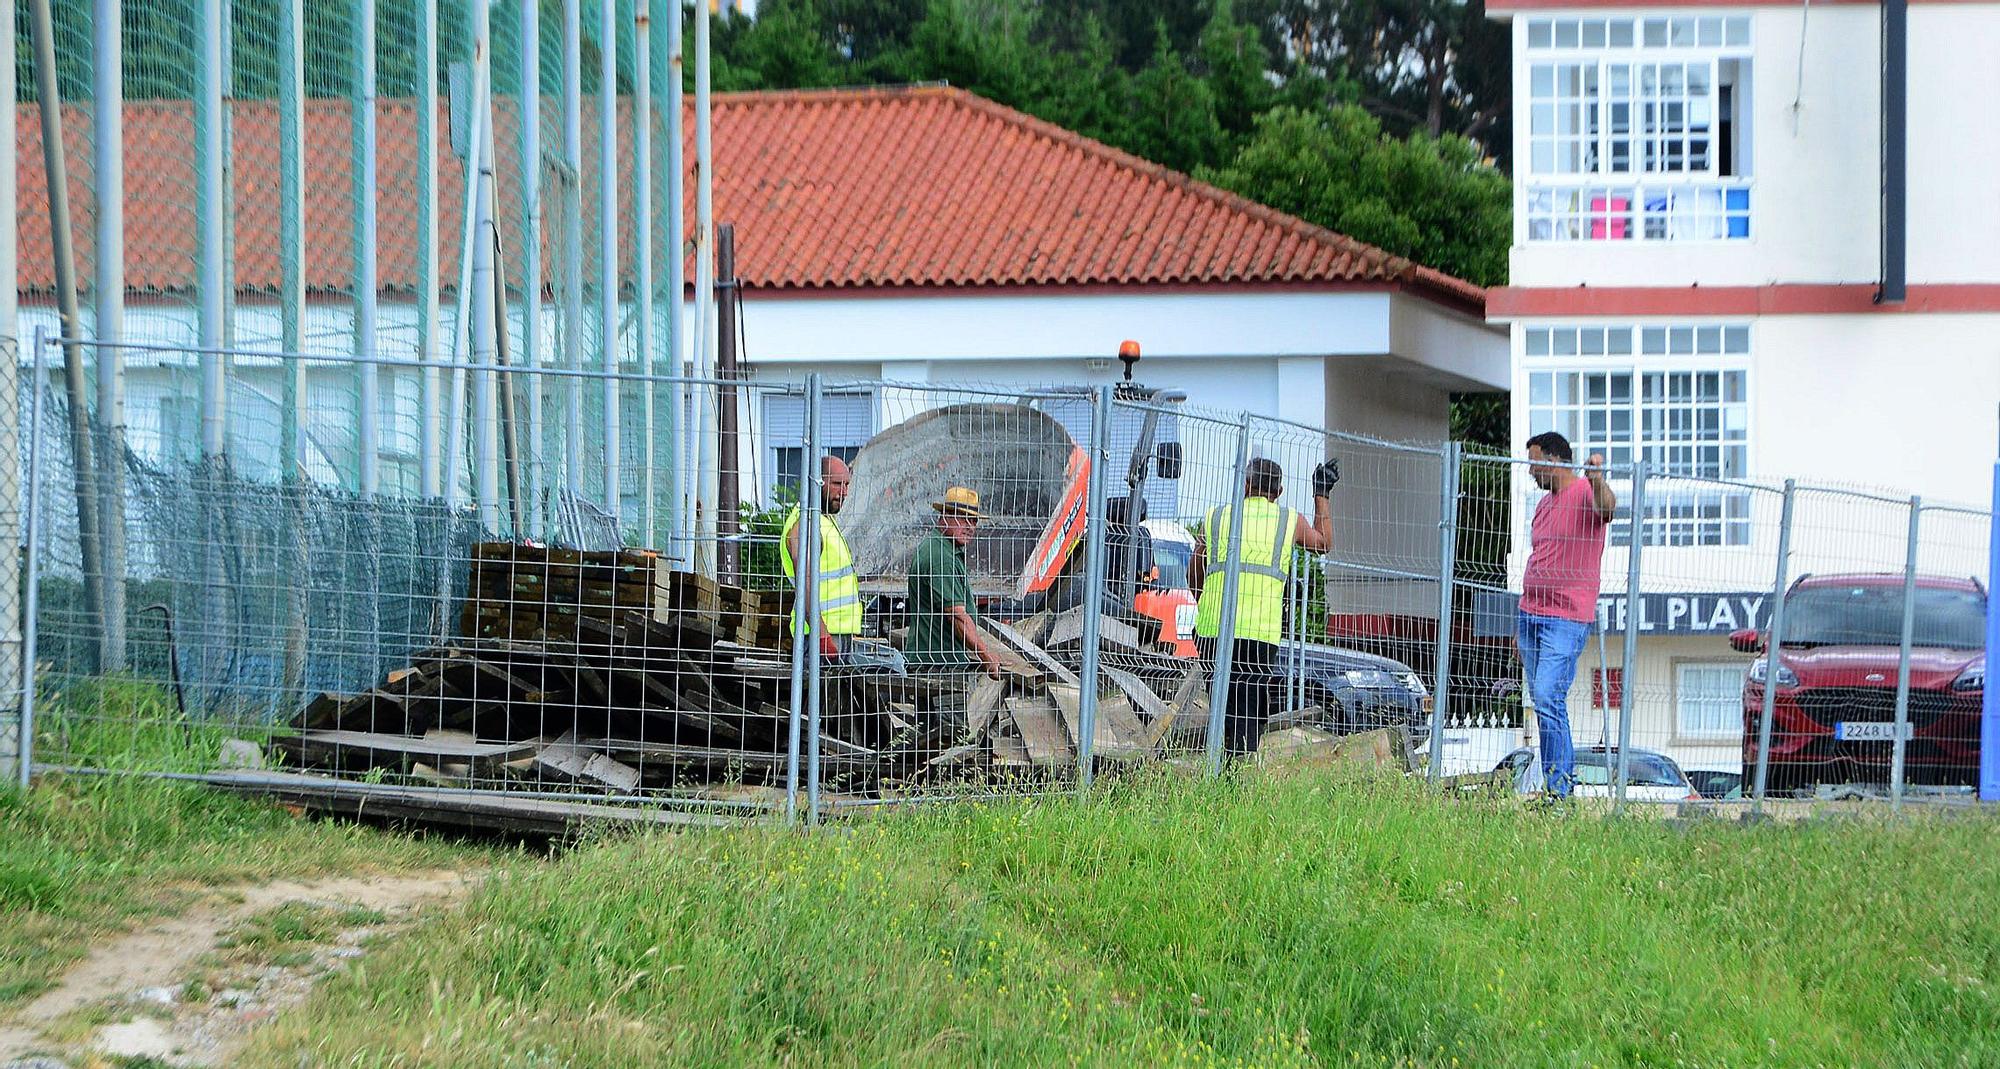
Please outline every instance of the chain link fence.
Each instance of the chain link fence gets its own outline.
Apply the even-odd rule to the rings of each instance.
[[[1550,709],[1536,709],[1517,654],[1518,596],[1550,467],[1444,444],[1390,442],[1248,414],[1213,412],[1147,386],[1016,386],[828,380],[707,380],[618,370],[195,348],[119,342],[127,374],[160,398],[220,398],[221,451],[205,448],[197,421],[137,421],[124,449],[77,465],[74,444],[100,423],[89,391],[76,412],[64,364],[111,348],[38,336],[20,357],[23,491],[25,631],[34,669],[13,725],[33,767],[209,775],[392,793],[437,804],[475,794],[558,804],[648,801],[692,812],[780,812],[801,819],[886,803],[1066,790],[1152,762],[1213,771],[1245,755],[1358,745],[1444,785],[1534,789]],[[1617,509],[1605,532],[1597,599],[1565,701],[1580,794],[1626,802],[1877,796],[1893,801],[1966,795],[1978,772],[1990,514],[1856,489],[1680,477],[1640,456],[1606,467]],[[718,481],[737,490],[734,515],[651,513],[636,470],[607,499],[601,444],[649,405],[735,413],[742,446]],[[355,439],[313,433],[308,400],[320,382],[348,384],[371,362],[384,382],[418,381],[419,406],[383,409],[383,440],[443,429],[411,480],[440,494],[354,487]],[[124,563],[108,571],[77,515],[115,486]],[[527,434],[531,397],[553,409],[569,391],[619,400]],[[220,359],[226,390],[204,394],[203,374]],[[687,536],[646,544],[645,525]]]

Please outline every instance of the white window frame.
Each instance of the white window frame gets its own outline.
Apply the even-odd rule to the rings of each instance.
[[[1597,322],[1533,323],[1522,328],[1520,345],[1529,434],[1554,428],[1569,438],[1578,458],[1601,451],[1614,469],[1644,458],[1655,481],[1649,482],[1644,530],[1647,547],[1735,547],[1751,540],[1750,491],[1739,484],[1754,468],[1752,333],[1745,322]],[[1678,405],[1649,403],[1647,387],[1657,377],[1716,375],[1719,399]],[[1698,421],[1711,408],[1715,417],[1715,435],[1677,440],[1647,433],[1662,424],[1661,413]],[[1614,472],[1612,480],[1621,502],[1609,536],[1612,545],[1630,545],[1630,479]],[[1712,450],[1717,468],[1690,475],[1687,464],[1710,459],[1689,451]],[[1548,401],[1537,399],[1537,376],[1551,375]],[[1556,388],[1564,376],[1572,376],[1573,393],[1563,400]],[[1588,392],[1594,377],[1603,383],[1602,398]],[[1739,376],[1740,392],[1730,398],[1729,376]],[[1625,377],[1626,391],[1617,395],[1613,376]]]
[[[822,395],[822,421],[820,446],[847,460],[875,434],[880,420],[878,398],[873,390],[828,391]],[[765,502],[776,502],[778,489],[783,485],[779,460],[782,450],[802,449],[804,444],[802,426],[796,433],[790,428],[799,418],[780,415],[776,406],[803,406],[803,395],[772,392],[764,395],[757,414],[760,419],[760,455],[764,462],[761,491]],[[854,407],[857,413],[865,412],[865,418],[824,418],[831,402],[849,397],[862,402]]]
[[[1519,196],[1520,240],[1533,243],[1585,241],[1690,243],[1742,241],[1751,237],[1750,21],[1746,15],[1527,19],[1523,67]],[[1729,129],[1724,128],[1723,86],[1732,84]],[[1720,173],[1726,132],[1730,141],[1731,174]],[[1707,85],[1703,94],[1688,91],[1695,80]],[[1682,164],[1673,170],[1660,165],[1674,157]],[[1662,133],[1665,125],[1678,126],[1677,137]],[[1673,125],[1663,115],[1671,110],[1679,117]],[[1651,74],[1651,90],[1641,87]]]
[[[1745,668],[1742,662],[1678,660],[1674,662],[1674,725],[1676,738],[1692,740],[1719,740],[1739,738],[1742,730],[1741,686]],[[1712,673],[1714,681],[1727,684],[1725,690],[1697,699],[1706,704],[1712,703],[1720,714],[1720,724],[1710,721],[1691,724],[1688,717],[1690,700],[1697,700],[1691,693],[1688,677],[1690,671]]]

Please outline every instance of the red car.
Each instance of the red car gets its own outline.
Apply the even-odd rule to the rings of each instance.
[[[1900,572],[1803,576],[1786,592],[1783,643],[1773,668],[1768,654],[1751,663],[1743,690],[1743,759],[1747,789],[1756,764],[1766,682],[1775,675],[1776,698],[1768,783],[1773,790],[1823,783],[1888,782],[1891,768],[1905,580]],[[1910,678],[1906,777],[1911,783],[1962,784],[1977,783],[1985,662],[1986,590],[1974,579],[1919,575],[1916,583]],[[1765,652],[1766,636],[1753,629],[1732,633],[1731,646],[1741,652]]]

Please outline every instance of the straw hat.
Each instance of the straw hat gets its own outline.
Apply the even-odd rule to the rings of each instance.
[[[977,492],[965,487],[953,486],[946,491],[942,499],[931,503],[932,508],[941,513],[978,519],[983,519],[985,515],[979,510],[980,498]]]

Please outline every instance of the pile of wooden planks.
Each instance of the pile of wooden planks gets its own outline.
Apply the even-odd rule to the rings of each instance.
[[[273,745],[292,765],[458,786],[529,787],[619,794],[658,790],[733,798],[783,785],[790,763],[789,593],[743,589],[670,568],[658,555],[641,549],[598,553],[489,542],[472,548],[459,639],[420,651],[366,692],[314,697]],[[819,749],[822,782],[833,792],[887,797],[950,782],[1044,779],[1074,774],[1081,731],[1080,629],[1073,613],[983,624],[1003,663],[1002,678],[904,675],[831,666],[822,674]],[[1114,628],[1105,632],[1104,682],[1093,739],[1095,753],[1106,762],[1131,762],[1159,755],[1177,740],[1197,739],[1207,714],[1199,670],[1185,662],[1135,648]]]

